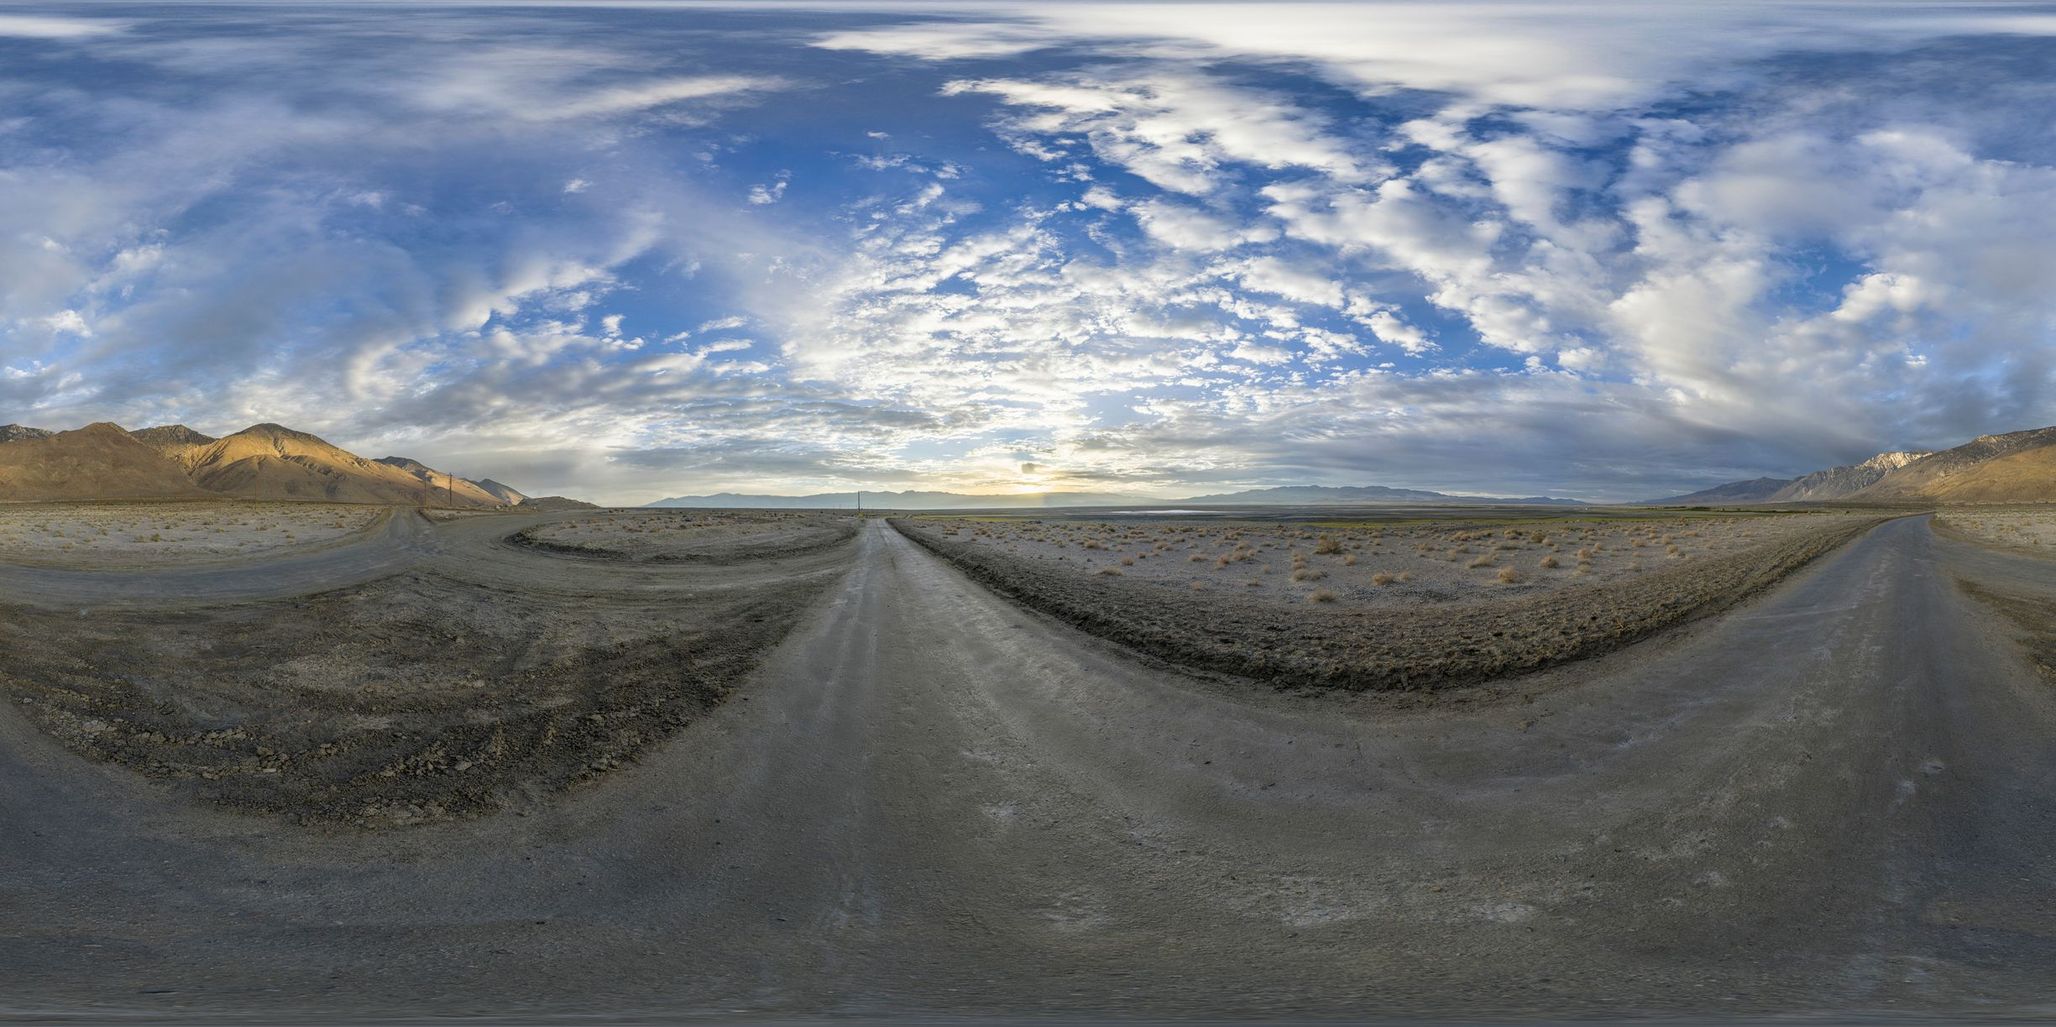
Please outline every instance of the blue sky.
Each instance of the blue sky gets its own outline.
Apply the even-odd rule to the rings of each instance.
[[[631,502],[690,492],[911,488],[1110,490],[1164,495],[1309,481],[1620,500],[1857,460],[1881,449],[1950,446],[1976,435],[2056,422],[2056,7],[2016,4],[1282,4],[0,5],[0,418],[40,426],[181,421],[215,432],[280,420],[374,456],[394,451],[531,490]]]

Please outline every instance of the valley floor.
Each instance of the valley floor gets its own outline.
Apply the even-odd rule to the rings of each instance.
[[[349,570],[325,550],[228,577],[212,569],[114,574],[0,568],[0,585],[43,604],[0,608],[0,622],[37,639],[62,633],[60,616],[131,618],[144,642],[191,616],[202,638],[233,637],[232,608],[374,632],[404,621],[456,636],[446,677],[491,643],[439,619],[453,589],[554,606],[507,634],[548,638],[558,616],[594,617],[588,632],[689,628],[704,594],[822,581],[729,694],[624,766],[544,800],[377,832],[221,808],[191,781],[166,783],[67,749],[19,699],[0,708],[0,819],[26,829],[0,833],[0,958],[14,1015],[341,1017],[406,1012],[468,1017],[886,1014],[1361,1017],[1797,1013],[2047,1014],[2056,940],[2056,698],[2029,657],[2027,628],[1972,591],[2056,600],[2056,566],[1934,535],[1925,517],[1886,522],[1744,605],[1614,654],[1424,702],[1373,693],[1277,694],[1234,678],[1179,673],[1000,598],[877,520],[848,541],[788,555],[790,570],[751,577],[737,567],[565,556],[505,540],[532,521],[484,517],[428,526],[415,517],[366,538]],[[203,589],[198,607],[138,608],[151,582]]]
[[[378,527],[391,512],[385,507],[344,504],[216,501],[0,504],[0,562],[65,567],[129,568],[243,560],[349,541]]]

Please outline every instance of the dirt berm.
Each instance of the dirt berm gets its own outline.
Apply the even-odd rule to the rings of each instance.
[[[1834,523],[1781,542],[1659,570],[1629,580],[1565,589],[1547,595],[1456,604],[1430,603],[1399,609],[1250,601],[1215,590],[1183,596],[1161,588],[1136,587],[1117,578],[1049,570],[941,535],[912,520],[892,519],[898,531],[1003,595],[1089,631],[1178,665],[1242,676],[1281,688],[1312,687],[1354,690],[1408,690],[1453,687],[1505,678],[1605,653],[1687,621],[1731,608],[1880,523],[1883,519]]]

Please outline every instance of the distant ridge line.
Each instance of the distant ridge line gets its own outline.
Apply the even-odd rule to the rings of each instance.
[[[866,508],[910,510],[975,509],[1066,509],[1100,507],[1365,505],[1369,504],[1516,505],[1582,506],[1582,501],[1547,497],[1509,498],[1458,495],[1378,486],[1286,486],[1192,497],[1166,498],[1104,493],[1063,492],[1012,494],[973,494],[927,491],[882,492],[865,489],[861,494]],[[648,507],[808,509],[856,509],[858,491],[795,496],[725,492],[706,495],[673,497],[649,503]]]

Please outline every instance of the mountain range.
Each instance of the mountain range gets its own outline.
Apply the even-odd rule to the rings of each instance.
[[[1887,451],[1856,464],[1835,467],[1790,479],[1764,478],[1732,482],[1680,496],[1645,502],[1664,505],[1707,505],[1837,501],[1863,503],[2035,503],[2056,501],[2056,427],[1982,436],[1961,446],[1941,452]]]
[[[902,510],[1075,508],[1085,507],[1307,505],[1583,505],[1575,500],[1537,497],[1519,499],[1445,494],[1429,491],[1370,486],[1289,486],[1174,499],[1167,499],[1111,493],[1063,492],[1023,494],[969,494],[927,491],[861,493],[866,508]],[[828,509],[855,508],[859,493],[843,492],[796,496],[728,493],[668,498],[648,504],[653,507]]]
[[[405,457],[363,458],[307,433],[267,422],[217,439],[176,423],[130,431],[104,421],[68,432],[0,424],[0,501],[242,498],[264,500],[302,500],[479,509],[519,505],[541,509],[575,509],[588,505],[559,497],[532,498],[496,480],[464,478]],[[1655,505],[1719,505],[1833,501],[1860,503],[2056,503],[2056,426],[1982,437],[1942,452],[1888,451],[1859,462],[1791,478],[1756,478],[1644,503]],[[1374,486],[1286,486],[1172,499],[1096,492],[983,495],[930,491],[861,493],[864,507],[905,510],[1200,506],[1443,505],[1584,505],[1575,500],[1546,497],[1504,498]],[[657,507],[843,509],[858,505],[858,492],[796,496],[726,493],[668,498],[647,505]]]
[[[526,502],[529,498],[499,483],[471,481],[402,457],[367,460],[310,434],[275,424],[259,424],[217,439],[179,424],[130,431],[104,421],[71,431],[51,431],[15,425],[0,426],[0,501],[69,501],[115,499],[193,499],[226,497],[261,500],[298,500],[491,509]]]

